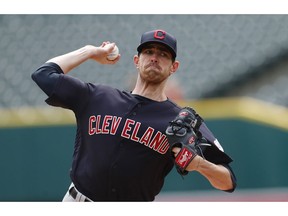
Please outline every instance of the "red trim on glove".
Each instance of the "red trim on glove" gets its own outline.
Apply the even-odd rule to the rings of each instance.
[[[184,170],[194,158],[197,154],[191,151],[187,148],[185,147],[183,147],[175,159],[175,161],[176,165],[177,165],[182,169]]]

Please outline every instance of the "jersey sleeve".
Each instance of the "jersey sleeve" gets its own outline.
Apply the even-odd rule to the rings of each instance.
[[[203,155],[202,156],[207,160],[215,164],[220,164],[227,168],[230,173],[231,178],[233,186],[231,189],[225,191],[230,193],[234,191],[237,185],[237,180],[232,168],[229,164],[233,161],[231,157],[225,153],[223,148],[217,139],[209,129],[205,123],[203,122],[201,126],[200,127],[200,131],[202,135],[209,145],[208,146],[204,146],[204,148],[201,148],[202,150]]]
[[[201,126],[200,127],[200,131],[202,135],[202,136],[209,145],[206,145],[201,147],[204,158],[209,161],[216,164],[228,164],[233,161],[230,156],[229,156],[225,153],[223,148],[217,139],[214,135],[209,129],[205,123],[203,122]]]
[[[88,100],[89,96],[89,85],[86,83],[76,78],[63,73],[61,69],[57,64],[53,63],[46,63],[34,72],[34,80],[39,86],[49,97],[44,101],[48,104],[52,106],[60,107],[73,110],[78,110],[82,108]]]

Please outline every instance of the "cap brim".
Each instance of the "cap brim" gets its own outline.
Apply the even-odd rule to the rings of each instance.
[[[141,44],[137,47],[137,51],[140,53],[144,47],[148,45],[148,44],[155,43],[161,44],[165,46],[170,52],[171,53],[173,58],[176,58],[176,54],[174,50],[168,45],[166,43],[155,41],[146,41],[146,42]]]

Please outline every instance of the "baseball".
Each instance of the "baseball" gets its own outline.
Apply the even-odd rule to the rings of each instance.
[[[108,60],[113,60],[117,58],[119,54],[119,50],[117,46],[115,45],[114,49],[113,50],[107,57]]]

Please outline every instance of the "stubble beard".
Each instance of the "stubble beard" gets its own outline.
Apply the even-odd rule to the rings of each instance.
[[[163,76],[163,72],[160,66],[156,63],[150,62],[152,63],[150,63],[144,67],[144,71],[142,79],[143,79],[148,82],[155,84],[161,83],[165,78]]]
[[[142,76],[142,79],[148,83],[154,84],[158,84],[162,82],[165,79],[161,73],[161,71],[158,71],[156,70],[151,69],[146,71],[145,72]]]

